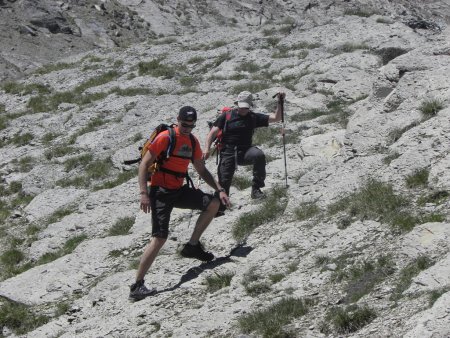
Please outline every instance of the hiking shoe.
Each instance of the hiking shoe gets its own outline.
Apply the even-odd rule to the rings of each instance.
[[[266,195],[258,188],[252,188],[251,197],[253,199],[262,199],[266,197]]]
[[[202,261],[210,261],[214,259],[214,255],[211,253],[204,250],[203,246],[199,241],[197,245],[192,245],[188,243],[186,243],[180,253],[182,257],[189,258],[194,258],[198,259]]]
[[[156,293],[156,289],[154,288],[148,289],[144,284],[144,280],[142,280],[135,283],[130,286],[130,290],[129,299],[131,300],[138,301],[143,299]]]

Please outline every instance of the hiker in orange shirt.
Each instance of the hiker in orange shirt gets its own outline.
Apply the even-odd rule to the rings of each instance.
[[[136,282],[130,286],[130,299],[139,300],[155,293],[156,289],[148,289],[144,283],[144,276],[151,266],[161,248],[167,240],[170,215],[174,207],[186,209],[197,209],[202,211],[198,218],[189,242],[185,244],[181,252],[182,257],[194,258],[204,261],[210,261],[215,258],[212,253],[205,251],[199,239],[216,214],[221,203],[229,207],[230,202],[225,191],[213,177],[206,167],[202,158],[202,151],[198,139],[191,134],[197,119],[197,114],[194,108],[187,106],[180,109],[177,119],[179,125],[174,128],[175,134],[175,146],[172,154],[161,164],[159,168],[151,177],[151,184],[149,194],[147,190],[148,169],[160,155],[166,152],[169,146],[170,138],[169,130],[159,133],[148,147],[148,151],[143,157],[139,167],[140,207],[145,213],[152,212],[152,238],[142,255],[136,276]],[[200,190],[183,183],[191,159],[195,169],[204,181],[216,191],[214,195],[205,193]]]

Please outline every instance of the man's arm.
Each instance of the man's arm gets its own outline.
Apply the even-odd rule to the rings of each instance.
[[[204,150],[203,155],[204,160],[208,159],[210,150],[210,148],[219,130],[220,129],[216,126],[213,126],[207,136]]]
[[[140,191],[140,208],[146,213],[150,212],[150,199],[147,192],[148,169],[154,161],[156,157],[152,152],[148,151],[147,152],[142,159],[139,166],[138,175],[138,179]]]
[[[277,102],[277,106],[275,111],[269,115],[269,123],[277,122],[281,120],[283,111],[283,102],[285,98],[285,93],[283,92],[279,92],[277,95],[278,100]]]
[[[225,191],[215,179],[206,167],[204,162],[202,159],[198,159],[193,161],[193,165],[196,170],[202,179],[210,186],[217,191],[219,191],[219,197],[222,203],[228,206],[230,206],[230,202],[228,197]]]

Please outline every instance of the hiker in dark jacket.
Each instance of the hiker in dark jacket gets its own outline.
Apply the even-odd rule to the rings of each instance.
[[[261,127],[267,127],[270,123],[280,121],[282,116],[282,103],[285,97],[285,93],[281,92],[277,94],[278,100],[276,110],[272,113],[268,115],[254,112],[250,109],[254,106],[252,93],[245,91],[239,94],[235,103],[238,107],[233,107],[230,111],[222,113],[214,123],[207,137],[203,156],[206,160],[209,156],[209,150],[219,131],[222,130],[222,136],[220,154],[220,158],[218,166],[218,176],[220,185],[225,188],[226,193],[228,194],[237,165],[253,165],[253,177],[251,195],[253,199],[265,198],[265,194],[259,189],[265,186],[266,170],[265,171],[266,161],[265,156],[262,150],[257,147],[252,145],[252,137],[255,129]]]
[[[175,147],[172,154],[151,177],[149,193],[147,189],[148,177],[148,169],[162,153],[166,152],[169,146],[170,138],[168,130],[161,132],[148,147],[148,151],[143,157],[139,167],[140,207],[145,213],[152,212],[152,238],[142,255],[136,276],[136,281],[130,288],[130,299],[139,300],[155,293],[155,288],[149,289],[144,285],[144,277],[167,239],[170,216],[173,208],[194,209],[203,210],[198,218],[190,240],[184,246],[181,252],[182,257],[194,258],[204,261],[210,261],[215,257],[212,253],[205,251],[199,239],[218,211],[220,204],[229,206],[230,202],[225,191],[215,180],[205,166],[202,156],[202,151],[198,139],[190,135],[197,119],[197,114],[194,108],[186,106],[180,109],[178,116],[178,125],[175,129]],[[183,184],[189,164],[192,158],[194,167],[202,179],[217,192],[213,195],[207,194],[198,189]]]

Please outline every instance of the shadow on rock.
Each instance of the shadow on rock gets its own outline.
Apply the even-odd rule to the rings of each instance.
[[[169,288],[166,288],[156,292],[158,294],[166,292],[173,291],[178,288],[184,283],[188,282],[198,277],[204,271],[213,269],[225,263],[232,261],[232,257],[245,257],[254,249],[249,246],[245,246],[245,242],[232,249],[227,256],[219,257],[209,262],[202,263],[198,266],[190,268],[181,278],[179,282],[175,285]]]

